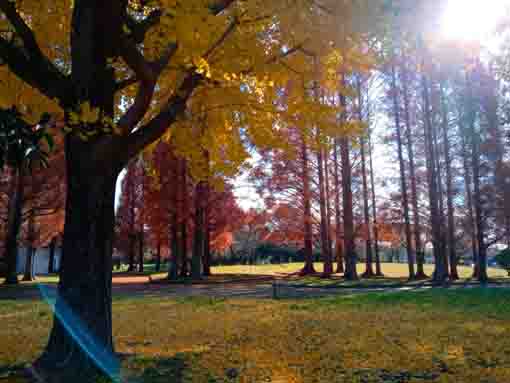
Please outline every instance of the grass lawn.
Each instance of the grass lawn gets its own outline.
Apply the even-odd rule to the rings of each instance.
[[[133,382],[201,382],[205,383],[250,382],[392,382],[483,382],[510,383],[510,289],[475,289],[457,290],[430,290],[414,292],[377,293],[304,300],[251,300],[197,298],[177,299],[162,298],[138,299],[115,299],[114,304],[114,329],[117,351],[131,355],[123,364],[124,375],[134,377]],[[40,301],[3,301],[0,305],[0,366],[21,365],[33,360],[44,347],[51,322],[50,309]]]

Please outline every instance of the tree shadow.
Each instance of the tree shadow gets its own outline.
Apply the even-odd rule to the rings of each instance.
[[[180,383],[189,382],[191,377],[197,370],[192,368],[196,365],[196,361],[199,357],[201,353],[188,352],[190,353],[178,353],[171,357],[156,357],[132,356],[126,359],[123,364],[123,371],[127,382],[140,383]],[[206,370],[201,369],[200,373],[202,380],[211,383],[216,383],[224,382],[224,379],[216,377],[211,373]]]

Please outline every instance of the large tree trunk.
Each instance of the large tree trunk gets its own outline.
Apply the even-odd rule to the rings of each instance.
[[[15,177],[15,182],[16,184],[14,193],[9,197],[8,218],[8,223],[6,241],[6,249],[5,249],[7,269],[6,274],[5,284],[18,284],[17,270],[18,250],[18,245],[17,241],[22,221],[22,216],[24,193],[24,180],[21,170],[17,170]]]
[[[33,209],[31,209],[28,224],[28,234],[27,232],[28,239],[28,247],[26,257],[25,269],[24,272],[23,281],[32,281],[35,279],[34,274],[34,264],[35,250],[33,245],[35,238],[35,215]]]
[[[97,374],[107,375],[111,377],[118,376],[119,365],[114,353],[112,330],[111,295],[112,271],[112,253],[114,218],[115,184],[119,169],[89,167],[88,154],[90,147],[73,137],[66,137],[67,183],[67,194],[63,249],[58,290],[56,298],[54,322],[47,346],[43,354],[34,364],[37,372],[50,381],[93,381],[93,376]]]
[[[425,256],[421,238],[421,229],[420,214],[418,204],[418,198],[416,174],[415,156],[413,142],[412,128],[410,112],[410,106],[408,84],[408,69],[403,65],[402,72],[403,99],[404,103],[404,115],[406,127],[406,138],[407,150],[409,161],[409,170],[411,185],[411,193],[414,227],[414,241],[417,267],[416,272],[416,279],[424,279],[428,278],[424,270]]]
[[[301,149],[302,171],[303,192],[304,220],[303,224],[304,234],[304,259],[305,263],[304,267],[301,271],[302,275],[314,274],[315,272],[313,261],[313,247],[312,226],[312,222],[310,188],[309,168],[308,159],[308,150],[303,133],[301,136]]]
[[[326,220],[328,244],[328,259],[331,264],[328,266],[333,274],[332,240],[331,235],[331,210],[330,199],[331,195],[330,190],[330,178],[329,161],[330,153],[329,148],[325,152],[324,160],[325,182],[326,209],[326,216],[327,220]]]
[[[204,204],[205,202],[204,211],[204,239],[203,262],[203,276],[211,276],[211,259],[210,236],[210,186],[207,181],[204,185]]]
[[[412,247],[412,239],[410,223],[409,210],[405,164],[403,154],[403,149],[399,107],[398,100],[398,92],[396,74],[394,65],[391,69],[392,83],[392,87],[393,109],[395,121],[397,137],[398,157],[399,161],[401,189],[402,205],[404,218],[405,232],[407,256],[409,275],[409,279],[411,280],[415,279],[414,258]]]
[[[450,149],[450,139],[448,135],[448,129],[449,125],[448,120],[448,111],[443,87],[441,85],[441,91],[443,131],[443,140],[444,154],[446,173],[446,187],[447,209],[447,222],[448,230],[447,235],[448,249],[450,264],[450,279],[454,280],[458,280],[459,276],[457,268],[456,241],[455,234],[455,221],[454,217],[453,194],[452,165]]]

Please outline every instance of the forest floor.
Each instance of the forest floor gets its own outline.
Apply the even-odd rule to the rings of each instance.
[[[191,382],[195,383],[294,382],[423,383],[464,382],[509,383],[510,376],[510,289],[472,288],[468,289],[437,289],[346,294],[310,299],[279,299],[151,296],[143,295],[115,295],[113,305],[113,319],[116,350],[124,356],[123,373],[130,381],[142,383]],[[45,345],[51,323],[51,310],[43,300],[5,300],[0,303],[0,382],[23,382],[10,375],[13,366],[22,366],[34,359]]]

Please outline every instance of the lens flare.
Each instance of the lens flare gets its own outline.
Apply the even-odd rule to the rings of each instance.
[[[120,369],[120,363],[117,357],[102,344],[93,334],[86,325],[65,301],[62,297],[58,297],[58,293],[57,288],[39,284],[38,287],[43,299],[51,308],[57,318],[76,343],[96,365],[102,371],[115,382],[121,382],[119,373]]]

